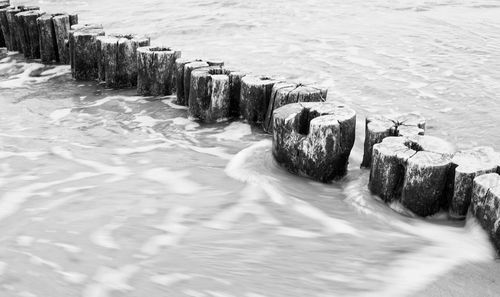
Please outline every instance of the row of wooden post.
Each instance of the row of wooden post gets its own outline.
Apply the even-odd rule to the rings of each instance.
[[[261,126],[268,132],[273,132],[273,154],[277,162],[289,171],[323,182],[328,182],[346,175],[349,156],[355,140],[356,113],[348,107],[334,102],[325,102],[328,90],[316,86],[285,82],[265,76],[258,76],[225,67],[223,61],[181,58],[181,52],[166,46],[151,46],[149,38],[134,35],[106,34],[100,24],[78,24],[78,16],[64,13],[46,14],[36,6],[24,6],[10,7],[8,1],[0,1],[0,46],[5,46],[10,51],[19,51],[29,59],[40,59],[45,63],[70,64],[72,76],[77,80],[97,80],[114,89],[137,87],[138,95],[151,96],[164,96],[176,94],[177,104],[187,106],[189,115],[203,122],[214,122],[233,117],[243,117],[249,124]],[[415,113],[394,116],[380,115],[367,117],[365,131],[365,149],[362,166],[370,169],[369,189],[387,202],[398,201],[416,214],[422,216],[432,215],[442,209],[448,209],[451,218],[464,218],[470,208],[500,248],[500,201],[500,157],[490,148],[478,148],[458,152],[447,142],[431,136],[424,136],[426,120]]]

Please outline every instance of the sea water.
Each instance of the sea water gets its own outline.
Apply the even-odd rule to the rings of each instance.
[[[392,1],[238,0],[132,1],[64,1],[13,1],[13,4],[36,4],[48,12],[79,12],[80,23],[102,23],[107,33],[136,33],[150,36],[153,44],[163,44],[182,51],[185,57],[220,58],[233,68],[288,80],[319,84],[329,88],[328,100],[346,103],[358,112],[358,132],[346,178],[327,185],[291,175],[279,167],[272,158],[270,137],[241,121],[204,125],[187,118],[186,108],[176,105],[173,96],[154,98],[136,96],[134,90],[112,91],[91,82],[72,81],[69,66],[48,66],[24,60],[20,54],[2,53],[0,65],[0,296],[49,297],[176,296],[209,297],[352,296],[412,296],[456,266],[493,261],[494,253],[486,235],[474,220],[450,223],[442,214],[426,219],[415,218],[398,204],[386,205],[367,191],[368,171],[360,169],[365,114],[419,111],[427,120],[427,134],[445,138],[463,149],[486,144],[500,149],[500,140],[497,136],[500,84],[500,6],[497,1]]]

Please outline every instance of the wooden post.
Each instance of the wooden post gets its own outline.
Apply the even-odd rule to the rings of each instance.
[[[4,33],[3,29],[1,17],[2,12],[0,12],[0,47],[7,47],[6,39],[9,39],[5,36],[8,36]],[[0,1],[0,9],[2,9],[2,10],[9,7],[10,5],[9,1]]]
[[[54,36],[56,44],[57,54],[57,62],[64,64],[69,64],[69,50],[68,43],[70,27],[70,19],[69,15],[65,14],[54,14],[52,20],[54,31]]]
[[[209,66],[207,62],[201,61],[193,61],[195,62],[186,63],[184,66],[184,71],[183,75],[184,83],[184,95],[186,107],[189,103],[189,97],[191,81],[191,72],[196,69]]]
[[[185,65],[190,63],[193,62],[202,62],[202,60],[200,59],[178,58],[175,63],[175,77],[176,85],[175,83],[176,95],[176,103],[179,105],[188,106],[188,102],[189,98],[186,97],[184,83],[185,83],[184,79],[184,75]],[[208,64],[204,65],[208,67]]]
[[[102,25],[98,24],[74,24],[76,25],[71,25],[69,33],[68,45],[70,62],[73,78],[75,74],[75,40],[74,35],[76,31],[84,31],[88,30],[92,31],[94,30],[98,31],[99,30],[103,32],[98,35],[99,36],[105,35],[103,29]],[[70,18],[70,22],[71,24],[71,20]]]
[[[3,7],[0,7],[0,27],[2,35],[3,36],[6,48],[10,51],[12,50],[10,30],[9,23],[7,17],[7,10],[11,9],[11,7],[7,6]]]
[[[294,103],[283,106],[275,110],[273,120],[273,143],[272,150],[274,158],[279,164],[293,173],[309,177],[325,183],[343,177],[347,171],[348,160],[355,138],[356,115],[355,111],[343,105],[332,102],[306,102],[302,103]]]
[[[427,216],[432,215],[440,211],[441,207],[445,202],[446,196],[446,185],[451,166],[451,156],[432,152],[422,151],[418,151],[415,155],[408,159],[407,166],[404,178],[403,191],[401,201],[403,205],[414,213],[420,216]]]
[[[499,254],[500,254],[500,228],[499,224],[500,220],[500,175],[496,173],[490,173],[476,177],[473,182],[471,208],[471,212],[475,217],[481,226],[485,229]]]
[[[27,10],[20,13],[16,14],[17,25],[21,32],[20,38],[20,42],[24,56],[28,59],[40,59],[40,34],[37,22],[37,19],[45,13],[38,10]]]
[[[287,104],[301,102],[325,102],[327,98],[322,96],[328,92],[317,86],[300,84],[283,82],[278,82],[273,85],[271,96],[267,110],[263,127],[266,132],[272,132],[272,116],[275,109]]]
[[[175,60],[181,57],[181,51],[176,51],[168,47],[160,46],[149,46],[147,47],[139,47],[137,50],[137,61],[138,71],[137,90],[139,95],[148,96],[160,96],[169,95],[173,94],[175,73]]]
[[[370,172],[369,181],[369,188],[372,193],[379,196],[383,201],[388,202],[401,199],[402,190],[407,161],[417,152],[405,145],[405,139],[398,137],[389,137],[384,138],[381,142],[374,145],[373,148],[373,161]]]
[[[373,146],[373,160],[370,173],[369,188],[372,193],[377,195],[387,202],[398,200],[406,207],[417,215],[426,216],[436,213],[446,204],[449,175],[451,167],[451,160],[455,150],[454,146],[447,142],[436,137],[415,135],[417,136],[403,137],[389,136]]]
[[[137,85],[137,48],[140,47],[149,46],[149,38],[140,38],[134,35],[128,35],[110,34],[112,35],[98,37],[99,61],[99,80],[105,82],[108,88],[129,88]]]
[[[189,107],[188,112],[189,116],[196,118],[206,123],[211,123],[223,120],[229,118],[230,114],[230,84],[229,71],[218,67],[207,67],[194,70],[191,74],[191,85],[189,99]]]
[[[100,25],[75,25],[71,28],[75,28],[74,32],[70,32],[70,48],[74,51],[69,55],[73,57],[73,77],[78,80],[94,80],[98,78],[98,60],[97,37],[106,35]]]
[[[277,81],[265,76],[254,76],[248,75],[242,78],[241,83],[240,113],[247,122],[253,125],[262,124],[265,119],[271,96],[273,86]]]
[[[370,168],[372,160],[373,146],[378,143],[382,142],[383,139],[390,136],[404,136],[423,135],[425,131],[425,119],[416,113],[404,113],[406,114],[388,115],[370,115],[366,117],[365,128],[365,132],[364,153],[361,167]]]
[[[58,62],[60,60],[59,56],[58,45],[57,37],[55,29],[54,18],[57,16],[62,17],[66,16],[63,14],[47,14],[40,16],[37,20],[38,27],[40,35],[40,53],[41,61],[44,63]]]
[[[234,70],[230,70],[229,76],[230,82],[230,115],[234,117],[239,117],[240,115],[241,88],[241,81],[244,76],[247,74],[241,71]]]
[[[484,174],[497,172],[500,158],[498,154],[490,147],[478,147],[472,149],[460,151],[455,154],[452,160],[452,165],[451,176],[449,179],[451,183],[450,187],[449,204],[449,216],[453,219],[464,219],[468,211],[470,205],[474,178]]]
[[[211,67],[214,66],[223,67],[224,65],[224,61],[217,59],[208,59],[206,60],[207,64]]]
[[[21,31],[18,28],[17,23],[15,19],[16,14],[21,12],[21,10],[17,8],[11,8],[6,11],[6,16],[8,24],[9,32],[10,36],[9,37],[11,45],[10,51],[19,51],[21,50],[21,46],[19,37]]]

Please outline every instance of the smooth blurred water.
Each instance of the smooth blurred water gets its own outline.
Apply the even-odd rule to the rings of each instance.
[[[2,56],[0,71],[0,296],[80,296],[84,297],[125,296],[261,297],[288,296],[412,296],[455,266],[493,260],[493,251],[483,231],[470,219],[467,224],[447,222],[441,215],[425,220],[409,217],[399,205],[386,206],[367,192],[367,171],[359,169],[362,148],[364,115],[371,112],[418,111],[428,119],[428,134],[445,137],[462,149],[477,145],[500,146],[497,130],[500,108],[500,4],[496,1],[303,1],[194,1],[55,1],[21,2],[37,4],[49,12],[78,11],[81,23],[101,22],[108,33],[116,32],[148,34],[155,44],[164,44],[181,50],[186,57],[221,58],[236,69],[292,80],[319,83],[329,88],[329,99],[347,103],[358,112],[358,137],[351,157],[348,177],[328,186],[290,175],[275,164],[270,154],[270,138],[240,121],[204,126],[187,119],[185,110],[172,103],[172,98],[143,98],[130,91],[109,91],[93,83],[72,81],[67,66],[46,66],[25,60],[19,55]]]

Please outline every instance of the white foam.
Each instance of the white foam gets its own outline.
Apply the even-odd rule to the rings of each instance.
[[[180,240],[189,230],[189,228],[181,223],[184,221],[185,216],[193,211],[191,208],[183,206],[175,207],[168,212],[162,225],[156,226],[157,229],[161,230],[167,234],[163,234],[154,236],[147,241],[141,248],[141,252],[148,255],[154,255],[158,254],[161,248],[171,246],[177,245]]]
[[[214,156],[221,158],[221,159],[230,160],[233,158],[233,155],[227,153],[226,150],[220,147],[209,147],[211,148],[205,147],[201,147],[190,145],[185,145],[185,147],[197,152]]]
[[[214,297],[235,297],[235,296],[224,292],[216,291],[207,290],[206,292],[205,290],[205,292]]]
[[[233,227],[236,222],[244,216],[248,214],[255,216],[259,221],[260,223],[272,225],[278,225],[281,223],[269,213],[263,206],[258,204],[257,201],[265,197],[265,192],[259,187],[253,184],[248,184],[242,192],[242,197],[237,204],[224,210],[216,215],[208,222],[204,224],[207,227],[215,229],[227,230]]]
[[[4,262],[0,261],[0,276],[2,276],[5,272],[8,266],[8,264]]]
[[[220,133],[210,135],[210,137],[216,138],[218,140],[225,140],[236,141],[240,140],[244,137],[252,134],[251,128],[249,124],[241,122],[232,122],[231,124],[224,128],[224,131]]]
[[[186,110],[189,108],[186,106],[179,105],[175,103],[174,104],[174,99],[165,99],[160,102],[162,102],[170,107],[174,109]]]
[[[109,183],[116,182],[124,179],[132,174],[131,170],[126,167],[120,166],[112,166],[108,165],[95,161],[75,158],[71,152],[62,147],[55,146],[51,148],[52,153],[63,158],[94,169],[100,174],[112,175],[114,176],[104,181]]]
[[[53,123],[59,123],[61,119],[62,119],[70,114],[72,110],[71,108],[67,108],[63,109],[59,109],[52,112],[49,116],[51,119]]]
[[[60,247],[66,251],[66,252],[74,254],[80,253],[82,250],[81,248],[76,246],[64,243],[54,243],[55,246]]]
[[[122,226],[118,223],[111,223],[106,225],[105,225],[92,233],[90,236],[90,240],[96,245],[109,249],[116,249],[114,250],[120,249],[120,247],[113,238],[112,236],[112,232]]]
[[[9,192],[6,192],[0,199],[0,221],[17,212],[22,204],[26,201],[27,198],[34,195],[39,191],[43,189],[68,182],[74,181],[94,176],[96,176],[96,173],[81,172],[73,175],[68,178],[54,181],[50,182],[41,183],[37,183],[31,184],[25,187],[15,189]]]
[[[127,265],[116,269],[105,267],[100,267],[94,277],[94,283],[87,285],[83,291],[82,297],[107,297],[111,296],[110,292],[111,293],[115,291],[122,293],[132,291],[134,288],[128,284],[128,280],[136,273],[140,270],[138,266],[132,265]]]
[[[304,216],[316,221],[324,226],[324,231],[328,233],[339,233],[359,236],[358,231],[351,226],[347,221],[331,217],[321,210],[302,200],[284,195],[274,183],[272,178],[267,176],[261,172],[262,168],[266,168],[266,162],[265,155],[269,154],[272,144],[270,140],[263,140],[239,152],[227,165],[225,171],[230,177],[245,182],[254,184],[260,187],[265,191],[272,201],[282,206],[286,206],[290,209]]]
[[[37,160],[39,157],[48,154],[45,152],[16,152],[0,151],[0,159],[3,159],[13,157],[23,157],[33,161]]]
[[[165,185],[166,190],[179,194],[194,194],[199,192],[203,189],[200,185],[188,178],[191,175],[189,171],[184,170],[180,171],[171,171],[165,168],[153,168],[142,173],[142,177],[159,183]]]
[[[154,275],[150,277],[150,280],[154,283],[159,284],[163,286],[171,286],[182,281],[191,279],[194,278],[190,275],[179,273],[171,273],[173,274]]]
[[[46,82],[51,79],[58,76],[64,75],[69,73],[69,67],[64,65],[65,66],[56,66],[52,69],[47,70],[42,72],[40,76],[29,76],[34,72],[46,67],[45,65],[38,63],[25,63],[12,60],[11,62],[0,65],[0,71],[5,72],[10,68],[20,68],[22,72],[18,74],[10,76],[7,80],[0,81],[0,88],[9,89],[13,89],[20,88],[24,87],[29,84],[34,84]]]
[[[172,144],[166,143],[159,143],[161,144],[156,144],[152,145],[139,147],[129,148],[119,148],[115,149],[115,152],[120,155],[127,155],[139,153],[144,153],[156,150],[162,148],[168,148],[172,147]]]
[[[18,236],[16,239],[16,241],[17,245],[23,247],[27,247],[31,246],[35,239],[33,237],[29,236]]]
[[[191,119],[183,117],[176,117],[168,120],[171,121],[173,125],[184,126],[184,129],[188,131],[190,131],[194,130],[200,126],[200,125]]]
[[[289,227],[279,227],[277,231],[278,234],[291,237],[304,238],[315,238],[322,237],[323,235],[319,233],[301,229]]]

